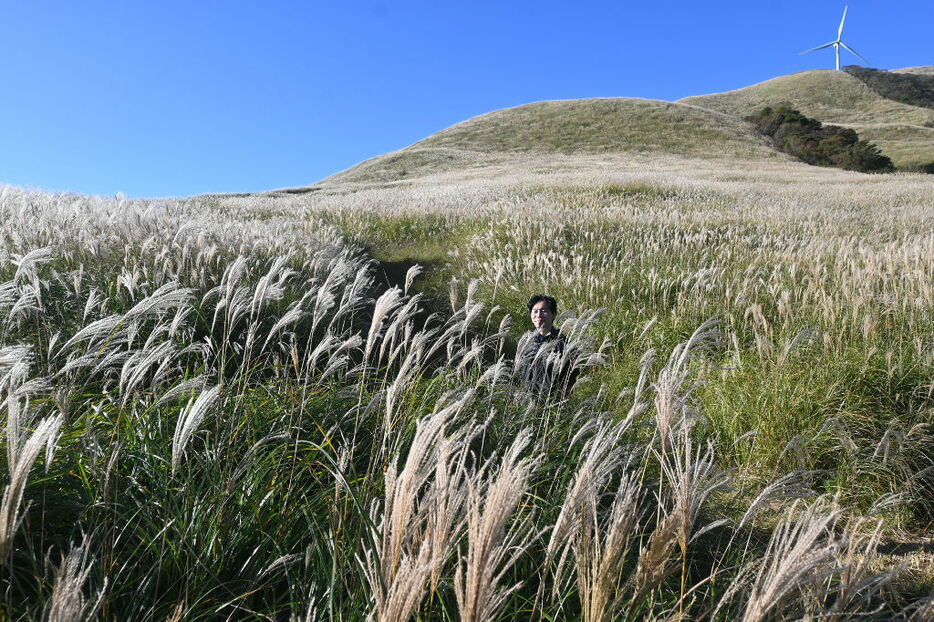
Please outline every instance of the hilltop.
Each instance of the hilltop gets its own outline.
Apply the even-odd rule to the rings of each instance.
[[[891,71],[894,73],[908,73],[922,75],[934,75],[934,65],[930,66],[911,67],[893,70]]]
[[[629,98],[603,98],[538,102],[495,111],[465,120],[398,151],[375,157],[328,178],[327,183],[388,183],[453,172],[483,171],[492,175],[548,157],[563,156],[565,161],[617,154],[632,156],[654,154],[691,159],[729,159],[761,162],[786,160],[743,119],[767,105],[787,103],[819,121],[854,129],[862,139],[874,142],[899,168],[923,166],[934,161],[934,110],[887,99],[847,72],[816,70],[780,77],[733,91],[685,98],[676,102]],[[934,67],[912,67],[892,73],[934,75]]]
[[[472,167],[488,166],[521,156],[524,161],[539,155],[592,155],[616,153],[644,154],[649,153],[678,155],[695,158],[719,157],[726,153],[753,160],[770,160],[785,158],[772,149],[765,140],[754,132],[751,125],[736,116],[687,104],[633,98],[601,98],[540,102],[496,111],[475,117],[434,134],[402,150],[371,159],[331,177],[327,181],[354,182],[390,181]]]

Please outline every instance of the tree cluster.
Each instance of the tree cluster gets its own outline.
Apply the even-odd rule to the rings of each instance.
[[[809,118],[785,104],[774,107],[765,107],[756,114],[748,116],[746,120],[753,123],[759,132],[771,138],[777,148],[809,164],[823,166],[829,166],[864,172],[892,172],[896,169],[890,158],[882,154],[874,144],[859,139],[855,131],[837,126],[823,124],[818,120]]]
[[[861,81],[879,95],[885,98],[910,105],[934,109],[934,75],[927,75],[908,73],[897,73],[854,65],[849,65],[844,68],[848,73]]]

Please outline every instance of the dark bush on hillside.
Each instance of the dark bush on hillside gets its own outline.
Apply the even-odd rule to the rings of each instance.
[[[907,104],[934,109],[934,76],[906,73],[894,73],[881,70],[851,65],[844,68],[847,72],[863,82],[876,93],[885,98]]]
[[[894,163],[873,144],[859,139],[855,131],[837,126],[823,124],[817,120],[809,118],[787,105],[780,105],[774,108],[765,106],[759,113],[746,117],[747,121],[752,122],[760,133],[770,137],[778,148],[809,164],[836,167],[864,172],[891,172],[895,170]]]
[[[919,173],[934,174],[934,162],[922,163],[924,162],[912,162],[904,163],[898,167],[900,171],[913,172]]]

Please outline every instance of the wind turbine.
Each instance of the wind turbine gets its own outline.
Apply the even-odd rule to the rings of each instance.
[[[830,42],[800,53],[800,54],[804,54],[833,46],[836,57],[836,70],[840,71],[840,48],[841,46],[862,60],[868,65],[869,61],[860,55],[851,48],[842,42],[842,33],[848,6],[845,6],[842,19],[839,26],[837,39]]]

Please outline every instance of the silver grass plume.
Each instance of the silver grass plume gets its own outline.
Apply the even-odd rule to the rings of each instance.
[[[423,267],[417,264],[415,264],[408,269],[405,276],[403,294],[408,295],[409,289],[414,281],[423,271]]]
[[[357,310],[363,306],[367,298],[365,293],[372,285],[373,279],[371,270],[367,264],[363,264],[358,267],[353,280],[349,286],[345,286],[341,298],[340,302],[328,325],[329,329],[339,326],[346,316],[352,316]]]
[[[464,332],[464,325],[462,320],[457,319],[462,314],[462,309],[451,316],[447,321],[446,327],[443,333],[438,337],[434,339],[432,345],[425,354],[425,359],[428,360],[432,358],[434,354],[443,348],[447,348],[449,359],[453,354],[453,348],[458,338]]]
[[[156,324],[155,324],[140,349],[144,351],[148,350],[160,344],[165,343],[164,337],[167,337],[169,330],[169,325],[166,321],[162,321]]]
[[[24,285],[16,292],[19,294],[12,307],[6,315],[5,322],[7,330],[13,326],[21,326],[27,319],[31,313],[39,314],[42,309],[40,289],[31,285]]]
[[[824,610],[820,615],[831,621],[854,618],[861,614],[872,613],[873,600],[903,569],[898,566],[889,571],[873,573],[870,567],[873,561],[878,559],[878,548],[882,540],[883,520],[868,521],[856,520],[846,528],[842,538],[842,552],[837,561],[837,576],[831,581],[825,581],[823,585],[825,597],[821,599]],[[831,592],[835,597],[834,602],[826,608]],[[867,525],[872,526],[867,531]]]
[[[462,357],[455,369],[455,374],[464,377],[470,364],[475,361],[479,361],[480,357],[483,352],[483,342],[479,339],[474,339],[469,349],[462,351]],[[477,364],[482,366],[482,360]]]
[[[427,517],[426,535],[431,547],[431,589],[437,589],[445,561],[453,551],[457,540],[462,532],[466,518],[463,509],[468,497],[470,475],[467,465],[468,459],[473,455],[470,449],[471,444],[483,431],[482,426],[470,424],[462,427],[439,443],[435,468],[435,476],[430,493]],[[453,406],[460,408],[459,403]]]
[[[398,352],[407,345],[407,338],[399,336],[407,329],[411,330],[411,320],[420,310],[418,306],[421,299],[419,294],[408,299],[394,314],[394,318],[387,328],[374,366],[379,367],[383,362],[384,355],[388,349],[390,355],[385,364],[391,365]],[[395,346],[398,339],[399,345]]]
[[[393,287],[382,294],[376,302],[373,312],[365,346],[363,360],[364,364],[368,364],[371,353],[379,334],[384,319],[402,303],[402,298],[401,291],[397,287]]]
[[[384,447],[388,441],[390,432],[394,425],[393,417],[397,398],[410,384],[417,376],[420,369],[422,350],[419,346],[410,350],[392,382],[386,391],[386,416],[384,422]]]
[[[285,267],[285,263],[290,258],[286,255],[275,257],[266,274],[260,278],[254,290],[254,294],[250,304],[250,311],[251,317],[256,317],[263,305],[270,301],[279,301],[285,293],[285,283],[295,272]]]
[[[323,383],[332,373],[345,368],[350,359],[350,352],[359,349],[363,342],[362,337],[358,334],[354,333],[345,339],[331,354],[331,359],[339,359],[343,362],[338,366],[334,360],[331,360],[316,382],[318,384]]]
[[[512,324],[512,318],[508,313],[503,316],[500,322],[497,333],[497,335],[501,335],[504,337],[509,334]],[[503,352],[502,352],[506,342],[505,338],[498,339],[497,357],[501,357]]]
[[[7,441],[7,462],[11,470],[16,463],[17,458],[19,454],[19,447],[21,440],[21,413],[19,401],[12,393],[8,396],[5,402],[7,411],[6,437]]]
[[[145,381],[148,372],[152,371],[153,367],[162,368],[173,360],[176,353],[175,346],[170,342],[164,342],[152,348],[133,352],[124,363],[120,376],[118,386],[118,392],[122,397],[122,404],[126,405],[131,396],[136,392]],[[158,378],[154,376],[147,386],[158,386]]]
[[[606,359],[604,353],[610,342],[605,337],[599,345],[595,348],[588,334],[590,330],[606,312],[605,308],[600,309],[583,311],[579,317],[570,317],[561,326],[562,334],[565,338],[565,346],[556,359],[556,369],[561,370],[556,380],[567,382],[571,375],[572,370],[577,375],[585,370],[606,364]]]
[[[546,551],[546,566],[557,559],[552,599],[556,596],[564,574],[565,560],[574,538],[580,533],[582,522],[586,517],[582,514],[589,506],[587,502],[592,496],[597,496],[610,477],[625,460],[619,441],[626,428],[626,425],[613,425],[606,422],[599,422],[595,434],[583,445],[578,462],[579,466],[568,487],[564,502],[554,525]]]
[[[38,266],[51,260],[53,256],[53,248],[47,245],[46,247],[35,249],[23,255],[13,255],[12,262],[17,268],[14,277],[14,282],[27,281],[37,284],[38,280],[38,275],[37,270]]]
[[[422,330],[415,333],[414,326],[414,322],[407,320],[402,327],[401,332],[401,336],[398,341],[390,351],[387,361],[387,365],[392,365],[400,353],[407,347],[418,347],[419,336],[424,335],[426,340],[429,336],[434,334],[434,330]]]
[[[174,476],[181,462],[185,447],[190,438],[218,397],[220,390],[220,386],[214,386],[204,392],[196,398],[192,398],[179,416],[173,437],[172,452],[172,475]]]
[[[10,483],[5,487],[0,506],[0,557],[5,556],[20,521],[19,509],[22,502],[26,481],[34,463],[42,451],[43,447],[54,443],[63,419],[61,415],[44,418],[36,427],[33,433],[23,445],[9,465],[10,475]],[[52,452],[47,448],[46,454],[48,458]]]
[[[11,309],[19,297],[19,289],[14,281],[9,281],[0,283],[0,311]]]
[[[15,387],[21,386],[28,376],[30,367],[32,363],[32,348],[27,345],[17,345],[0,348],[0,393],[13,393]]]
[[[115,314],[94,321],[79,330],[66,342],[60,348],[56,356],[60,356],[62,353],[81,341],[88,340],[90,350],[91,344],[96,343],[111,336],[121,323],[122,316]]]
[[[832,562],[838,547],[832,536],[832,529],[840,514],[840,510],[835,504],[829,505],[823,497],[808,506],[798,503],[793,504],[784,518],[774,530],[765,554],[761,561],[742,615],[743,622],[757,622],[774,615],[794,591],[815,575],[826,576],[833,567]],[[782,618],[784,613],[777,613]]]
[[[94,619],[103,602],[108,583],[105,577],[102,587],[91,600],[85,599],[84,588],[92,569],[89,557],[89,543],[86,536],[81,545],[77,547],[73,546],[56,571],[54,576],[52,593],[43,618],[46,622],[68,622]]]
[[[161,313],[173,309],[185,306],[189,301],[193,290],[180,287],[178,282],[172,281],[161,286],[151,294],[134,305],[122,318],[122,323],[127,323],[144,316]]]
[[[651,407],[651,403],[646,397],[649,375],[653,364],[655,360],[655,349],[650,349],[643,354],[640,360],[640,372],[632,399],[632,404],[629,409],[625,418],[625,422],[630,425],[645,412]]]
[[[584,502],[582,526],[573,542],[577,568],[578,587],[584,622],[599,622],[612,619],[614,605],[619,601],[618,585],[621,570],[632,541],[632,537],[642,513],[639,503],[640,493],[640,474],[637,470],[627,471],[622,476],[608,515],[603,520],[599,515],[600,496],[593,491]]]
[[[669,518],[675,519],[675,535],[681,551],[682,567],[679,606],[679,613],[683,613],[684,598],[686,594],[688,547],[691,542],[703,534],[728,522],[726,518],[714,521],[695,531],[695,525],[700,515],[706,500],[712,493],[726,485],[728,478],[725,473],[715,468],[713,444],[708,442],[706,452],[702,453],[700,447],[694,452],[692,446],[691,429],[687,426],[681,426],[676,438],[672,438],[669,444],[669,452],[659,457],[672,499],[673,509]]]
[[[276,323],[269,331],[266,338],[261,347],[261,350],[265,350],[269,343],[284,329],[296,323],[306,316],[307,312],[302,307],[303,303],[307,300],[308,294],[299,301],[293,303],[287,311]]]
[[[726,473],[718,470],[714,464],[714,453],[712,444],[708,443],[706,451],[702,453],[700,448],[693,450],[690,432],[686,427],[682,427],[677,437],[670,440],[670,454],[661,458],[661,465],[668,483],[674,507],[673,514],[677,516],[680,522],[677,533],[678,542],[684,556],[691,540],[716,527],[721,525],[726,521],[716,521],[693,534],[693,527],[700,514],[706,500],[713,492],[724,487],[728,480]]]
[[[655,410],[657,427],[663,456],[666,452],[667,445],[674,427],[684,424],[690,427],[694,413],[691,403],[691,394],[698,384],[688,384],[689,364],[697,354],[708,352],[720,343],[721,334],[718,328],[719,322],[712,318],[699,326],[688,340],[677,345],[672,352],[666,365],[660,372],[653,386],[655,390]]]
[[[527,429],[521,432],[505,455],[497,472],[489,475],[485,482],[471,481],[467,499],[467,555],[461,554],[454,580],[455,596],[461,621],[478,622],[494,619],[510,594],[522,585],[501,586],[503,579],[537,534],[531,524],[528,513],[514,518],[511,526],[507,526],[528,486],[530,476],[537,464],[537,458],[522,459],[521,455],[531,439],[531,432]]]
[[[750,504],[737,526],[737,530],[741,529],[755,517],[761,509],[776,501],[791,499],[803,499],[814,495],[813,488],[807,484],[807,481],[825,472],[812,470],[797,470],[783,475],[765,486]]]
[[[314,334],[320,322],[336,303],[336,294],[339,286],[343,283],[343,279],[349,271],[349,266],[345,263],[341,262],[333,269],[329,271],[324,281],[317,289],[315,293],[314,308],[312,319],[312,326],[310,332]]]
[[[304,375],[310,375],[317,364],[318,359],[338,347],[341,343],[340,337],[334,335],[328,330],[322,338],[318,342],[313,349],[306,350],[306,354],[302,363]]]
[[[169,338],[174,338],[178,336],[181,330],[186,324],[187,317],[194,312],[194,307],[189,305],[188,305],[178,307],[171,323],[169,326],[168,333]]]
[[[213,316],[211,327],[212,333],[216,326],[221,313],[225,311],[226,323],[226,331],[230,330],[232,322],[232,316],[234,312],[231,308],[237,302],[237,307],[244,308],[248,294],[244,288],[237,287],[237,283],[248,273],[248,259],[240,254],[235,260],[228,264],[224,271],[219,285],[205,293],[201,300],[203,306],[215,298],[218,298]]]
[[[385,495],[381,514],[376,504],[371,511],[372,521],[377,527],[374,533],[375,550],[365,550],[364,575],[372,590],[374,606],[369,618],[380,620],[409,620],[421,601],[433,575],[431,562],[444,560],[446,552],[437,549],[447,545],[455,535],[451,533],[442,534],[437,531],[455,528],[459,509],[458,488],[449,486],[450,481],[463,482],[463,474],[447,472],[448,467],[463,468],[463,461],[446,462],[450,459],[449,445],[443,440],[448,422],[470,401],[472,395],[468,393],[459,400],[418,421],[415,434],[404,465],[399,470],[399,456],[389,463],[384,478]],[[455,518],[438,516],[439,512],[455,512]],[[438,477],[439,470],[444,470],[445,476]],[[456,433],[455,438],[463,438],[463,433]],[[432,473],[436,476],[435,482],[430,481]]]
[[[327,366],[316,380],[316,384],[320,385],[334,375],[346,369],[350,362],[350,357],[346,354],[335,354],[330,357],[330,358]]]
[[[470,309],[473,305],[473,301],[477,290],[479,286],[479,280],[474,279],[469,282],[467,289],[466,297],[464,307]]]
[[[632,593],[628,602],[633,604],[639,601],[654,590],[658,585],[675,571],[676,567],[671,564],[671,556],[678,542],[677,532],[680,521],[679,517],[669,514],[661,518],[646,543],[640,550],[639,558],[635,573],[627,583],[632,587]]]
[[[488,383],[491,391],[495,390],[496,387],[500,385],[504,378],[508,378],[510,367],[509,363],[501,357],[497,362],[486,368],[477,380],[475,388],[479,388]]]

